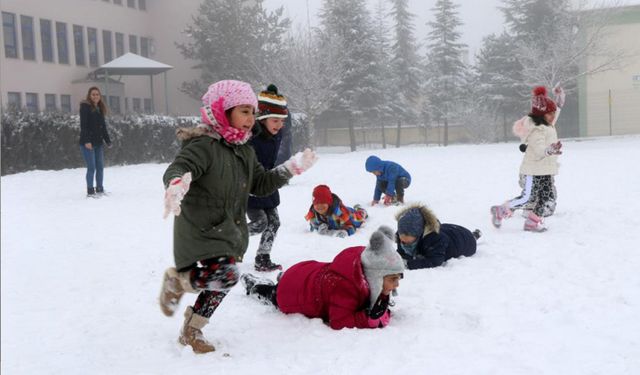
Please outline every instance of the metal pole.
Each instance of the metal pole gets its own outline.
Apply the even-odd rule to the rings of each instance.
[[[168,90],[167,77],[167,73],[165,70],[164,75],[164,82],[165,100],[165,114],[168,115],[169,115],[169,107]]]
[[[610,88],[609,90],[608,102],[609,116],[609,123],[610,137],[612,134],[612,93]]]
[[[150,75],[150,82],[151,100],[151,113],[155,113],[154,100],[154,94],[153,79],[153,75]]]
[[[109,104],[109,79],[108,70],[105,70],[105,91],[106,103]]]

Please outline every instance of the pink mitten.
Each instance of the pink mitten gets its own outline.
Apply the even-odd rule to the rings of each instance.
[[[379,318],[375,319],[369,318],[368,320],[368,324],[370,328],[381,328],[385,327],[389,324],[391,317],[390,311],[388,308],[383,315]]]
[[[557,142],[552,144],[545,149],[545,152],[547,156],[555,155],[559,155],[562,154],[562,149],[561,151],[562,146],[561,141],[559,141]]]
[[[165,192],[164,203],[164,211],[163,218],[167,217],[172,212],[175,216],[179,216],[181,211],[180,204],[185,195],[189,189],[192,178],[191,172],[187,172],[181,177],[177,177],[171,180],[171,181]]]
[[[562,108],[565,102],[565,93],[562,87],[558,86],[557,86],[553,89],[555,100],[557,107]]]

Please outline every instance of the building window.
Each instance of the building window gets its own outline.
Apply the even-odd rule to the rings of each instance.
[[[68,113],[71,112],[71,96],[69,95],[60,95],[60,104],[61,110]]]
[[[16,21],[15,14],[2,12],[3,32],[4,41],[5,57],[10,58],[17,58],[18,56],[17,40],[16,25]]]
[[[136,7],[135,0],[127,0],[127,6],[131,8],[135,8]]]
[[[149,38],[140,37],[140,54],[145,57],[149,57]]]
[[[138,38],[134,35],[129,35],[129,51],[133,53],[138,54],[137,39]]]
[[[138,5],[139,9],[144,11],[145,9],[146,11],[146,0],[138,0]]]
[[[134,112],[138,113],[141,112],[141,99],[139,98],[132,98],[133,109],[133,113]]]
[[[56,104],[56,95],[54,94],[45,94],[45,110],[48,111],[54,111],[57,109]]]
[[[115,35],[116,55],[118,57],[123,55],[124,53],[124,35],[121,33],[117,33],[116,31]]]
[[[129,111],[129,98],[127,97],[124,98],[125,113],[128,113]]]
[[[7,103],[9,108],[18,109],[22,108],[21,95],[19,92],[8,92],[8,103]]]
[[[86,64],[84,48],[84,36],[83,27],[78,25],[73,25],[74,46],[75,50],[75,57],[76,65],[84,65]]]
[[[40,28],[42,51],[42,60],[46,62],[54,62],[53,43],[52,21],[44,19],[40,19]]]
[[[36,93],[26,93],[26,107],[27,111],[34,112],[38,112],[39,108],[38,103],[38,94]]]
[[[22,43],[23,59],[28,60],[35,60],[35,51],[34,30],[33,17],[21,15],[21,31]]]
[[[97,30],[94,28],[87,28],[88,41],[89,59],[90,66],[95,67],[99,65],[98,57],[99,59],[97,36]]]
[[[152,106],[151,99],[149,98],[145,98],[144,101],[144,112],[147,113],[152,113]]]
[[[103,30],[102,33],[103,39],[104,59],[105,64],[113,59],[112,40],[112,35],[111,31]]]
[[[115,113],[119,114],[121,113],[120,108],[120,97],[118,96],[109,96],[109,106],[112,112]]]
[[[113,0],[114,4],[118,5],[122,5],[122,3],[123,5],[122,0],[114,0],[114,2]]]
[[[67,27],[66,23],[56,22],[56,37],[58,56],[58,62],[61,64],[68,64],[69,62],[68,42],[67,33]]]

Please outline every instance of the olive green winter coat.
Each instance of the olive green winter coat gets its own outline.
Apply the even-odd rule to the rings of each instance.
[[[176,267],[179,270],[194,264],[198,261],[214,257],[231,256],[242,259],[248,245],[248,229],[246,221],[246,209],[249,194],[267,196],[285,184],[292,175],[284,167],[266,171],[258,161],[252,146],[228,144],[216,133],[211,133],[204,127],[178,130],[178,137],[183,140],[182,148],[174,162],[169,165],[163,177],[165,188],[173,178],[182,176],[187,172],[192,172],[192,183],[181,204],[181,214],[174,219],[174,256]]]

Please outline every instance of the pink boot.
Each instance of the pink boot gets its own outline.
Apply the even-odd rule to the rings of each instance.
[[[505,204],[506,205],[492,206],[490,210],[492,217],[492,223],[496,228],[500,228],[503,219],[511,217],[513,213],[509,207]]]
[[[543,220],[544,219],[540,217],[533,212],[530,212],[524,224],[524,230],[526,231],[539,232],[543,232],[547,230],[547,229],[544,225]]]

